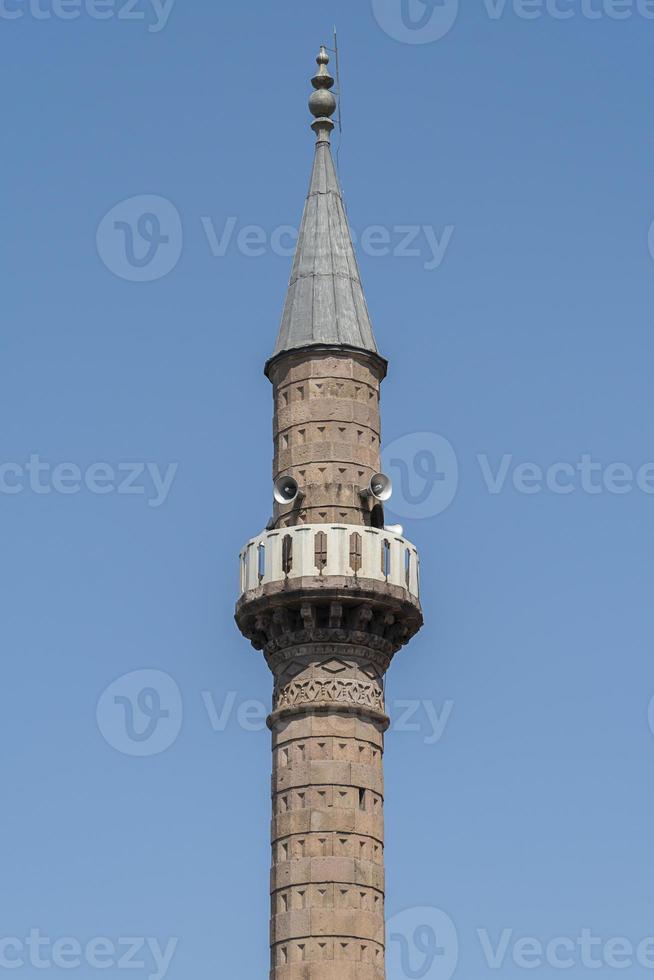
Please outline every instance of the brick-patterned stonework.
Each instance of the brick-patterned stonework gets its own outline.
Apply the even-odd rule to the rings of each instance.
[[[271,977],[275,980],[384,980],[384,927],[383,724],[360,716],[322,711],[280,720],[273,727],[271,922]]]
[[[273,434],[275,451],[272,476],[292,475],[306,495],[298,507],[276,505],[275,516],[282,526],[338,522],[356,525],[370,525],[370,503],[360,497],[359,491],[380,468],[380,385],[385,373],[385,362],[376,355],[359,352],[314,351],[287,355],[274,361],[268,370],[273,386],[274,410]]]

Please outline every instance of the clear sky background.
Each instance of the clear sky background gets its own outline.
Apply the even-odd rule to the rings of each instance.
[[[179,940],[167,976],[175,980],[265,977],[268,969],[269,737],[260,719],[270,700],[270,674],[233,625],[238,549],[264,526],[270,513],[271,396],[261,368],[275,341],[291,260],[270,238],[279,227],[299,223],[314,145],[306,106],[318,45],[340,27],[344,100],[340,170],[355,231],[383,227],[358,254],[379,347],[391,364],[382,399],[384,430],[396,462],[396,519],[421,550],[425,628],[390,669],[387,698],[396,729],[386,742],[388,917],[413,909],[395,928],[408,942],[411,969],[401,967],[397,939],[389,980],[510,977],[525,975],[511,953],[518,937],[626,937],[635,945],[654,934],[654,740],[647,719],[652,694],[652,474],[651,464],[654,265],[647,243],[654,207],[652,19],[601,0],[560,3],[570,19],[467,0],[446,33],[453,6],[373,2],[177,0],[164,24],[148,0],[107,19],[6,0],[0,20],[4,193],[1,477],[3,676],[0,697],[3,743],[1,938],[50,937]],[[460,951],[440,932],[447,953],[426,964],[416,943],[416,928],[452,920]],[[591,971],[577,945],[569,977],[614,976],[611,955],[593,947],[602,966]],[[512,929],[501,971],[490,969],[477,930],[487,930],[493,946]],[[599,467],[589,475],[556,469],[538,492],[538,473],[518,466],[578,465],[586,455]],[[107,953],[108,967],[51,968],[46,975],[125,976]],[[3,956],[26,961],[14,976],[43,976],[26,947],[3,946]],[[434,457],[444,478],[431,489],[415,470]],[[248,224],[263,228],[264,245],[237,237]],[[401,226],[414,227],[413,255],[403,255]],[[168,491],[156,494],[151,471],[174,477]],[[51,467],[30,478],[25,466],[31,456]],[[447,244],[435,268],[429,235]],[[128,737],[128,706],[143,740]],[[144,493],[116,492],[128,476]],[[623,975],[651,976],[635,959]],[[157,975],[148,958],[133,977]],[[507,480],[488,490],[502,463]]]

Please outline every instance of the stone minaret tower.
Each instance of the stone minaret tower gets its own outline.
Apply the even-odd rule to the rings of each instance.
[[[384,677],[394,655],[422,626],[417,552],[397,528],[385,528],[380,486],[380,385],[388,368],[376,347],[330,147],[336,105],[325,47],[321,49],[309,104],[318,144],[277,345],[264,370],[274,389],[274,480],[281,480],[269,528],[248,543],[240,555],[241,594],[235,612],[239,629],[263,655],[274,677],[273,709],[269,719],[273,753],[272,797],[271,980],[385,980],[383,737],[389,723],[384,702]]]

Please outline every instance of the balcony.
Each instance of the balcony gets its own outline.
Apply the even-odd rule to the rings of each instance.
[[[351,579],[353,586],[360,580],[371,580],[405,589],[415,601],[419,601],[419,557],[416,547],[404,538],[384,530],[354,525],[316,524],[267,531],[249,541],[240,554],[240,596],[274,583],[292,583],[295,579],[328,578]]]

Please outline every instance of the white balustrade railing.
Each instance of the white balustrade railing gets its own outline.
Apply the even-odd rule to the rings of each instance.
[[[415,597],[419,598],[419,557],[416,547],[404,538],[385,530],[360,526],[319,524],[298,526],[267,531],[249,541],[240,555],[240,586],[242,594],[270,583],[316,576],[372,579],[404,588]]]

